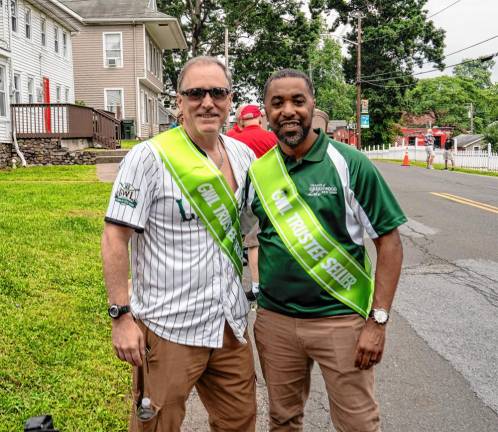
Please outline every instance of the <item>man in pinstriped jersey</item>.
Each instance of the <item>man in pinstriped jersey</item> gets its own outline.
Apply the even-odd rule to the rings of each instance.
[[[198,57],[187,62],[179,76],[177,102],[184,119],[183,126],[136,146],[123,161],[111,194],[102,241],[104,275],[110,304],[109,313],[112,318],[112,342],[118,357],[134,366],[133,387],[134,405],[130,425],[130,431],[179,431],[185,414],[185,402],[194,385],[207,410],[211,431],[254,431],[256,410],[253,356],[247,332],[247,315],[249,307],[233,260],[216,240],[197,210],[199,205],[186,190],[173,169],[164,162],[155,141],[167,146],[170,137],[183,135],[185,148],[194,150],[203,164],[202,168],[215,172],[231,190],[238,209],[244,206],[247,171],[255,154],[244,145],[219,133],[231,105],[231,77],[223,64],[211,57]],[[131,248],[132,295],[129,300],[127,289],[129,261],[128,244]],[[143,416],[146,401],[149,414]]]

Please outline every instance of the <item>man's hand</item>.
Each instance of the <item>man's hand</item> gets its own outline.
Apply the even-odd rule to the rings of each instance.
[[[383,354],[385,341],[385,325],[379,325],[369,318],[361,332],[357,343],[355,361],[355,367],[362,369],[367,369],[380,362]]]
[[[142,366],[142,360],[145,354],[145,342],[143,333],[135,322],[130,314],[126,314],[115,320],[113,320],[112,327],[112,341],[116,354],[120,359],[138,367]]]

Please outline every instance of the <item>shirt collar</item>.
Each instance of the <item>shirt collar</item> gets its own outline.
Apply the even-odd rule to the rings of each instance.
[[[322,129],[314,129],[314,132],[318,135],[315,141],[312,146],[304,156],[300,162],[304,161],[313,162],[319,162],[323,160],[326,154],[329,140],[327,135],[323,131]],[[282,152],[283,151],[279,148],[282,155],[286,164],[292,164],[297,162],[293,156],[289,156]]]

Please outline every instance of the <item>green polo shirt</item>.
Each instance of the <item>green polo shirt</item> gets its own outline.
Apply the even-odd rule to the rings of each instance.
[[[363,244],[363,237],[365,232],[374,239],[387,233],[406,222],[406,218],[386,183],[374,165],[360,152],[348,145],[332,140],[320,130],[316,130],[319,136],[307,154],[300,161],[282,154],[287,169],[301,196],[310,207],[324,228],[352,255],[362,264],[365,259],[365,248]],[[357,313],[323,290],[304,270],[290,254],[271,223],[256,194],[252,204],[253,213],[258,217],[261,231],[258,236],[259,242],[259,264],[260,294],[258,298],[258,306],[289,316],[307,318]]]

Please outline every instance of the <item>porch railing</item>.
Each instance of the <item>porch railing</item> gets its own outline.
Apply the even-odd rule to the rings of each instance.
[[[11,110],[12,126],[18,138],[25,139],[42,138],[73,139],[82,138],[90,139],[95,143],[107,148],[113,149],[119,146],[120,137],[120,121],[107,112],[88,107],[71,104],[11,104]]]

